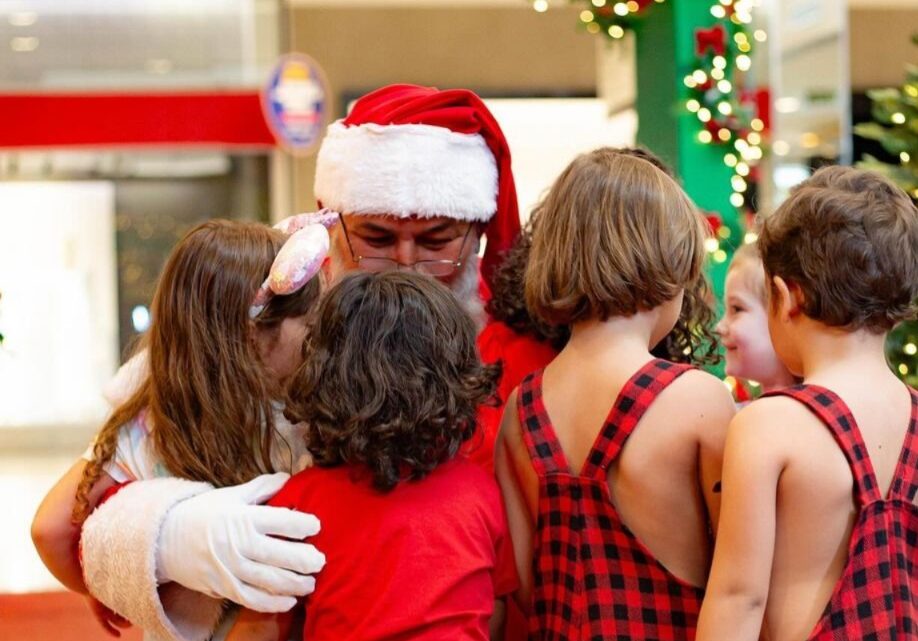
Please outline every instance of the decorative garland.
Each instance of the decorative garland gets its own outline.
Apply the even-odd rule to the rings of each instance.
[[[580,19],[588,32],[595,35],[600,33],[609,38],[616,40],[623,38],[626,32],[634,28],[634,23],[646,14],[646,10],[650,5],[665,3],[665,0],[570,0],[571,3],[586,6],[580,14]],[[549,7],[549,0],[533,0],[533,8],[539,12],[545,12]]]
[[[696,55],[695,68],[683,79],[690,93],[684,107],[696,116],[701,126],[696,138],[700,143],[721,145],[726,148],[723,158],[725,164],[733,169],[731,204],[739,209],[744,206],[748,178],[753,168],[763,156],[761,145],[765,123],[754,114],[754,110],[740,101],[734,83],[730,79],[751,69],[753,41],[763,42],[766,38],[765,31],[757,30],[751,37],[747,26],[752,22],[752,0],[720,0],[712,5],[710,12],[717,21],[709,29],[697,29],[695,33]]]
[[[754,167],[763,155],[761,146],[765,123],[754,114],[754,109],[742,103],[734,81],[729,80],[751,69],[753,42],[764,42],[767,36],[763,30],[758,30],[750,37],[748,26],[752,20],[752,0],[715,0],[709,10],[716,22],[709,29],[697,29],[695,33],[696,59],[690,73],[685,76],[684,83],[690,92],[683,106],[697,118],[701,126],[696,138],[701,144],[725,146],[724,163],[733,169],[731,203],[736,209],[744,206],[749,177]],[[602,35],[613,40],[620,40],[635,22],[646,17],[648,8],[666,0],[568,0],[572,3],[585,6],[579,17],[589,33]],[[549,7],[549,0],[533,0],[533,9],[544,13]],[[715,258],[726,260],[726,252],[718,252]],[[730,230],[726,227],[719,236],[724,239]],[[746,242],[754,241],[754,235],[747,235]]]

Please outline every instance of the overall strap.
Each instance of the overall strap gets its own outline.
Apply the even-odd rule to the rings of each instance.
[[[890,491],[890,498],[899,498],[907,502],[914,502],[918,489],[918,391],[910,388],[911,398],[911,419],[903,447]]]
[[[802,384],[768,393],[763,396],[786,396],[792,398],[805,405],[829,428],[849,463],[857,490],[858,501],[861,506],[874,501],[882,499],[873,468],[861,433],[850,410],[843,400],[830,390],[816,385]]]
[[[607,469],[619,454],[633,431],[646,411],[661,392],[680,376],[694,368],[688,365],[674,363],[660,359],[654,359],[643,366],[627,381],[620,391],[592,448],[581,472],[581,476],[601,479],[605,478]]]
[[[543,400],[542,391],[543,369],[528,375],[521,383],[518,394],[517,405],[521,431],[535,471],[540,478],[553,473],[569,473],[570,469],[557,437],[546,412]]]

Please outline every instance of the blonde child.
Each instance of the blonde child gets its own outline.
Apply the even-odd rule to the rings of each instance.
[[[476,408],[493,394],[498,372],[481,364],[475,347],[476,325],[448,289],[426,275],[395,272],[346,276],[322,301],[306,347],[305,363],[291,383],[287,416],[305,425],[306,442],[318,465],[294,476],[269,504],[316,514],[323,526],[315,541],[329,560],[308,600],[303,638],[313,641],[369,641],[389,639],[482,641],[500,636],[503,600],[518,584],[500,492],[492,476],[458,452],[476,431]],[[243,611],[226,641],[286,639],[289,618]]]
[[[531,639],[692,639],[711,553],[710,524],[716,520],[723,434],[734,410],[728,392],[716,378],[687,366],[653,358],[650,350],[669,333],[678,320],[684,292],[701,276],[705,227],[700,214],[675,181],[648,161],[601,148],[574,160],[556,181],[543,203],[533,231],[531,258],[525,276],[526,303],[542,321],[571,326],[571,337],[552,364],[526,378],[507,403],[496,454],[496,467],[507,507],[522,586],[516,597],[528,615]]]
[[[174,249],[162,272],[152,304],[152,323],[145,340],[146,357],[136,385],[103,426],[86,460],[77,461],[41,503],[32,526],[32,538],[45,565],[67,588],[86,594],[78,553],[80,526],[104,495],[133,480],[173,476],[225,486],[243,483],[266,471],[300,469],[309,459],[297,429],[281,416],[284,383],[300,365],[307,313],[319,298],[319,281],[313,277],[323,260],[328,241],[324,228],[314,225],[291,236],[259,224],[214,220],[193,228]],[[90,597],[91,609],[109,633],[119,636],[114,626],[123,627],[127,623]],[[273,295],[270,286],[280,282],[285,295]],[[281,269],[292,260],[300,270]]]
[[[765,393],[792,385],[797,381],[777,356],[768,333],[765,272],[757,246],[753,244],[745,244],[736,251],[728,269],[725,285],[725,298],[724,313],[716,328],[725,349],[726,359],[726,374],[738,379],[757,382]]]
[[[820,170],[798,186],[765,224],[758,242],[768,280],[768,321],[775,350],[790,371],[805,382],[752,403],[730,424],[725,455],[722,511],[714,560],[698,631],[698,641],[778,641],[862,639],[883,640],[918,639],[918,506],[918,396],[892,374],[884,356],[884,338],[897,322],[915,317],[918,288],[918,212],[905,193],[881,176],[849,168],[833,167]]]

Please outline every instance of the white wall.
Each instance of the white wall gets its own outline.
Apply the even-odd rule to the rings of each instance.
[[[108,182],[16,182],[0,184],[0,332],[6,339],[0,350],[0,428],[51,427],[68,424],[97,424],[104,417],[106,406],[99,390],[115,371],[117,360],[117,292],[114,225],[114,187]]]
[[[637,114],[632,110],[625,110],[609,118],[605,101],[597,99],[487,99],[486,103],[501,126],[512,154],[512,164],[522,221],[527,220],[532,209],[562,170],[578,155],[601,146],[630,146],[634,144],[637,125]]]

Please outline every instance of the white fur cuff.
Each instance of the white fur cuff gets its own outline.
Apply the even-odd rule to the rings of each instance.
[[[209,484],[171,478],[164,478],[131,483],[98,508],[86,521],[82,529],[81,550],[85,581],[90,592],[104,604],[145,630],[147,639],[189,641],[206,641],[219,622],[223,609],[223,601],[189,590],[177,584],[166,584],[158,591],[155,569],[156,547],[164,517],[171,507],[185,499],[212,489]]]
[[[329,127],[318,155],[315,182],[315,194],[324,207],[346,214],[386,214],[402,218],[410,216],[428,217],[443,216],[466,221],[487,221],[495,214],[497,201],[498,175],[495,159],[482,135],[455,133],[445,128],[426,125],[375,125],[345,126],[339,121]]]

